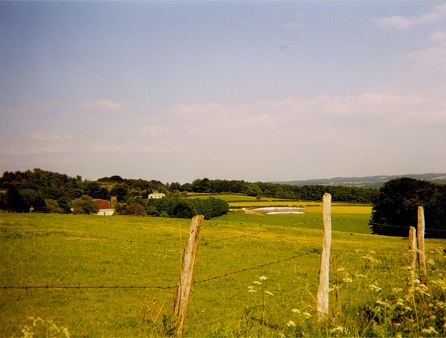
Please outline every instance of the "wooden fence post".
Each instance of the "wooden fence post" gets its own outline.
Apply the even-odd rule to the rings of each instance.
[[[426,267],[425,248],[425,243],[424,239],[425,233],[425,228],[424,209],[422,206],[418,206],[418,212],[417,235],[417,242],[418,254],[419,274],[421,283],[427,285],[427,271]]]
[[[175,304],[174,311],[177,323],[177,330],[176,332],[177,336],[182,336],[183,332],[187,309],[190,297],[192,283],[198,244],[198,238],[201,224],[204,218],[202,215],[198,215],[192,218],[188,243],[183,254],[182,269],[177,291],[177,298]]]
[[[416,266],[417,244],[416,233],[416,229],[411,226],[409,230],[409,267],[407,285],[406,297],[408,300],[412,299],[414,292],[415,284]]]
[[[318,319],[321,320],[328,314],[329,306],[329,269],[330,259],[331,237],[331,196],[329,193],[325,193],[323,197],[323,218],[324,232],[322,244],[321,264],[320,271],[319,282],[319,286],[317,298],[317,307]]]

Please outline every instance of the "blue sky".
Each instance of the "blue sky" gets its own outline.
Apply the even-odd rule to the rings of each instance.
[[[0,170],[23,170],[37,167],[92,179],[117,174],[124,177],[186,182],[201,177],[257,181],[446,171],[446,3],[441,1],[373,2],[320,2],[0,2]]]

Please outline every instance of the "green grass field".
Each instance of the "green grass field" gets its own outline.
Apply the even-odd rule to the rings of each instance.
[[[258,200],[256,197],[252,196],[248,196],[243,194],[239,194],[233,193],[234,194],[224,193],[188,193],[187,196],[189,198],[193,198],[206,199],[211,197],[220,199],[224,200],[229,203],[234,202],[257,202]],[[274,198],[269,198],[263,197],[259,200],[262,201],[285,201],[280,199]]]
[[[268,336],[314,334],[331,335],[329,328],[340,326],[349,330],[348,335],[364,335],[367,331],[361,331],[354,318],[358,314],[353,309],[365,302],[373,302],[378,295],[369,285],[381,288],[380,297],[391,292],[392,288],[405,288],[407,259],[407,239],[369,235],[368,225],[370,206],[334,205],[333,212],[332,277],[331,320],[326,331],[317,331],[314,319],[322,232],[321,205],[313,202],[304,215],[273,215],[251,214],[238,211],[203,223],[200,239],[194,287],[185,330],[185,336],[242,336],[263,335]],[[51,325],[67,329],[72,336],[163,336],[168,334],[183,250],[187,240],[190,220],[121,216],[105,217],[73,215],[0,213],[0,286],[135,286],[154,287],[145,289],[127,288],[105,289],[0,289],[0,336],[22,336],[26,330],[45,336]],[[446,245],[444,240],[427,239],[428,257],[435,259],[435,265],[429,265],[429,273],[436,276],[446,267],[443,251]],[[269,278],[261,284],[262,290],[254,283],[261,275]],[[44,320],[32,327],[31,317]],[[248,292],[248,286],[257,287],[257,292]],[[267,322],[262,324],[262,314]],[[296,326],[287,325],[291,320]]]

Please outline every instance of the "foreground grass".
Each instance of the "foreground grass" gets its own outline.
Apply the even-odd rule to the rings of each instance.
[[[349,213],[348,206],[333,214],[333,233],[331,319],[327,326],[318,326],[314,321],[321,235],[321,217],[317,204],[312,212],[307,211],[305,215],[279,215],[269,216],[236,212],[204,223],[201,232],[195,280],[185,333],[189,336],[230,335],[337,335],[335,328],[341,327],[346,330],[343,335],[372,335],[374,331],[366,331],[364,327],[375,328],[377,321],[364,315],[365,324],[361,326],[357,321],[359,308],[366,304],[373,304],[368,313],[374,313],[375,301],[385,299],[396,288],[405,289],[407,240],[367,234],[369,214],[363,210]],[[0,336],[20,336],[30,323],[29,317],[38,317],[65,328],[74,336],[130,336],[165,335],[170,333],[170,318],[181,261],[182,251],[188,236],[189,220],[120,216],[108,217],[64,215],[13,214],[0,213],[0,285],[32,286],[37,285],[68,286],[133,286],[172,287],[164,289],[0,289]],[[429,266],[431,276],[439,277],[445,266],[442,251],[445,245],[444,240],[427,240],[427,247],[434,264]],[[416,327],[420,336],[428,326],[423,323],[427,327]],[[383,335],[393,334],[394,331],[383,331]],[[385,326],[381,322],[377,327],[384,330]],[[267,276],[267,280],[260,280],[259,276]],[[374,285],[382,291],[375,290],[369,286]]]

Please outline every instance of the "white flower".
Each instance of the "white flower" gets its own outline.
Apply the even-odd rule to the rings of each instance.
[[[290,327],[295,327],[296,326],[294,321],[291,320],[287,322],[287,326]]]
[[[369,287],[370,290],[378,292],[382,291],[383,290],[379,287],[373,284],[370,284]]]
[[[352,283],[353,282],[352,278],[348,277],[345,277],[344,279],[343,277],[343,281],[347,283]]]
[[[300,314],[301,313],[300,310],[299,310],[295,308],[294,307],[291,311],[294,313]]]
[[[430,326],[429,328],[422,329],[422,333],[429,334],[438,334],[438,333],[434,327]]]
[[[265,294],[267,294],[271,296],[275,295],[273,293],[269,291],[265,291]]]
[[[380,300],[376,300],[375,303],[379,305],[384,306],[386,305],[386,303]]]
[[[258,278],[262,281],[269,279],[265,276],[261,276]]]
[[[259,285],[263,284],[262,283],[258,281],[254,281],[253,283]]]
[[[362,256],[362,258],[366,260],[370,263],[373,264],[377,264],[381,263],[381,261],[377,259],[369,254],[365,256]]]
[[[312,315],[311,314],[307,312],[303,312],[303,314],[307,319],[311,317]]]
[[[404,300],[400,298],[399,297],[396,303],[397,306],[404,307]]]
[[[254,293],[257,291],[253,289],[249,289],[248,292],[249,293]]]
[[[341,326],[337,326],[339,327],[336,327],[330,330],[330,333],[343,334],[348,334],[348,329],[345,328]]]

